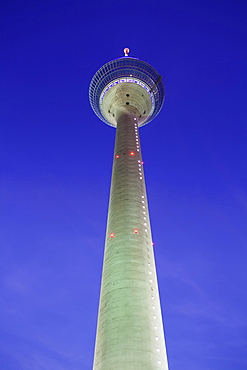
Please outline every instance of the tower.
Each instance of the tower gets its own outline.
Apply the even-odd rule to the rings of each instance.
[[[89,97],[92,108],[98,117],[104,122],[116,128],[116,135],[106,236],[99,309],[93,370],[168,370],[167,359],[158,288],[149,215],[139,134],[139,127],[148,123],[159,113],[164,101],[164,87],[161,77],[155,69],[145,62],[128,56],[129,51],[126,47],[124,57],[118,58],[103,65],[95,74],[92,79],[89,90]]]

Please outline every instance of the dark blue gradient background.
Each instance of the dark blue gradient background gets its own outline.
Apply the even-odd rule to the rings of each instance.
[[[0,3],[0,169],[1,173],[0,240],[1,255],[0,262],[0,370],[90,370],[92,365],[106,221],[115,130],[97,119],[90,107],[88,99],[89,83],[96,70],[110,60],[122,56],[124,47],[130,47],[130,56],[138,57],[154,66],[163,77],[167,94],[163,109],[154,121],[140,130],[164,320],[170,370],[247,370],[247,297],[246,293],[247,273],[247,127],[246,123],[247,5],[245,1],[182,0],[102,1],[57,0],[10,1]]]

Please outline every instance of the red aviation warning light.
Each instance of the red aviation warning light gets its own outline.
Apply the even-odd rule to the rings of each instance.
[[[134,229],[134,233],[137,234],[138,234],[138,229]]]
[[[128,56],[129,52],[130,52],[129,48],[124,48],[124,55],[127,56]]]
[[[116,155],[115,158],[119,158],[119,155]]]
[[[110,238],[112,238],[116,235],[114,233],[110,233]]]
[[[134,156],[135,154],[132,150],[130,153],[131,156]]]

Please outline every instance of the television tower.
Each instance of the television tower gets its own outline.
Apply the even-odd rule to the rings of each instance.
[[[155,69],[144,61],[128,56],[130,49],[124,48],[125,56],[106,63],[95,74],[92,79],[89,90],[90,103],[96,115],[104,122],[116,128],[116,135],[107,226],[100,298],[93,370],[168,370],[168,366],[164,335],[151,232],[139,133],[139,127],[149,123],[160,111],[164,101],[164,86],[161,77]]]

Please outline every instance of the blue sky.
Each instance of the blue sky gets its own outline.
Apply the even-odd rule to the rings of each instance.
[[[0,121],[1,131],[0,154],[1,187],[0,240],[1,251],[0,268],[1,283],[0,326],[0,368],[4,370],[68,370],[91,369],[92,365],[108,200],[115,131],[95,117],[88,101],[88,89],[91,78],[98,68],[110,60],[122,56],[124,47],[130,47],[130,56],[135,56],[153,65],[163,77],[166,89],[166,99],[163,109],[154,121],[140,130],[165,329],[170,370],[247,370],[247,298],[246,294],[247,272],[247,165],[246,84],[247,44],[246,1],[157,1],[73,1],[10,1],[0,4]]]

